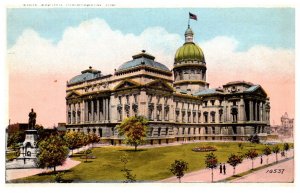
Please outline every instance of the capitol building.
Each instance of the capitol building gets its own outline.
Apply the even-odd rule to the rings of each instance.
[[[173,69],[170,69],[165,65],[156,60],[154,56],[144,50],[133,56],[131,60],[120,65],[113,74],[102,74],[100,70],[90,67],[68,81],[66,88],[66,126],[69,131],[82,131],[86,133],[95,133],[101,137],[101,142],[111,144],[122,144],[122,138],[115,127],[128,117],[138,115],[146,117],[149,121],[147,139],[147,144],[161,144],[178,142],[214,140],[245,141],[252,135],[256,134],[262,139],[266,139],[270,124],[269,120],[270,114],[270,105],[268,95],[259,84],[243,81],[229,82],[218,88],[210,88],[206,78],[206,72],[209,67],[206,63],[203,50],[194,42],[194,34],[189,25],[185,33],[185,42],[175,53]]]

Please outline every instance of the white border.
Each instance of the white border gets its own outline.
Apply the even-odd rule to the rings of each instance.
[[[0,148],[2,161],[0,165],[2,170],[1,181],[1,192],[51,192],[55,191],[64,192],[116,192],[124,192],[124,190],[131,192],[167,192],[186,192],[190,191],[197,192],[213,192],[217,191],[222,192],[231,192],[235,191],[246,192],[266,192],[270,193],[277,192],[296,192],[296,188],[299,188],[299,183],[297,170],[298,166],[296,162],[300,158],[296,152],[295,165],[295,184],[269,184],[265,183],[241,184],[212,184],[194,183],[172,184],[166,183],[162,184],[156,183],[128,184],[65,184],[61,185],[53,184],[5,184],[4,167],[5,159],[3,155],[5,150],[4,136],[5,128],[8,123],[8,86],[7,67],[5,63],[6,45],[6,7],[18,7],[24,4],[38,4],[42,3],[59,4],[67,4],[71,2],[73,4],[84,4],[88,3],[95,4],[114,4],[113,8],[119,8],[132,7],[136,8],[175,7],[249,7],[298,7],[295,0],[250,0],[246,2],[241,0],[232,0],[228,1],[220,0],[201,1],[187,0],[153,0],[149,1],[145,0],[103,0],[97,1],[85,0],[74,0],[70,1],[62,0],[47,0],[43,1],[39,0],[0,0],[0,43],[1,62],[0,69],[0,115],[1,143]],[[296,151],[299,147],[297,142],[298,136],[297,128],[299,115],[298,110],[299,105],[296,100],[295,119],[295,133],[296,137],[295,141]],[[298,55],[299,43],[296,36],[296,59],[295,63],[296,71],[296,86],[299,80],[297,76],[299,68],[296,64],[299,64]],[[296,8],[296,22],[299,18],[298,11]],[[299,93],[297,88],[295,99],[298,99]],[[296,33],[299,32],[299,25],[296,25]]]

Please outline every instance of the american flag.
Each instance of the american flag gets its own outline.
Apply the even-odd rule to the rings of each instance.
[[[197,15],[193,14],[189,12],[189,18],[192,19],[197,20]]]

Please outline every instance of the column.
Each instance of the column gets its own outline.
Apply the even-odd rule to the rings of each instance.
[[[164,121],[165,121],[165,112],[164,108],[165,104],[163,99],[162,107],[161,116],[161,120]]]
[[[97,98],[97,116],[96,121],[99,122],[100,120],[100,105],[99,98]]]
[[[106,109],[105,114],[105,121],[108,121],[108,117],[109,119],[108,114],[108,110],[109,112],[108,108],[109,108],[108,104],[108,100],[106,97],[105,102]]]
[[[91,116],[90,121],[93,122],[94,120],[94,100],[91,100]]]
[[[87,120],[88,114],[87,116],[88,109],[87,105],[87,101],[84,101],[84,122],[88,121]]]
[[[81,106],[80,112],[81,116],[81,118],[80,122],[83,123],[84,121],[85,115],[84,111],[85,109],[85,105],[83,104],[85,104],[84,100],[82,101],[80,106]]]
[[[249,99],[249,120],[252,121],[253,121],[253,101],[250,101]]]
[[[245,109],[245,105],[243,97],[240,101],[239,110],[238,114],[239,120],[237,121],[245,121],[245,113],[246,115]]]
[[[73,124],[73,104],[70,104],[70,113],[71,117],[70,115],[71,120],[71,124]]]
[[[103,111],[103,121],[107,120],[106,119],[106,114],[105,116],[106,109],[105,102],[105,98],[102,98],[103,108],[102,113]],[[123,108],[124,108],[124,107],[123,106]]]
[[[219,123],[220,122],[219,117],[219,109],[215,109],[215,123]]]
[[[78,103],[76,103],[74,104],[75,118],[74,116],[75,120],[75,123],[79,122],[77,121],[78,119],[77,111],[78,109]]]
[[[111,112],[110,105],[110,98],[107,98],[107,119],[109,122],[110,118],[110,110]]]
[[[267,120],[265,118],[265,113],[266,115],[265,110],[265,105],[266,104],[262,103],[262,121],[263,121]]]
[[[68,115],[70,110],[69,104],[66,104],[66,118],[67,122],[66,120],[67,124],[69,124],[69,119]]]
[[[260,102],[261,104],[260,100],[257,105],[258,115],[257,120],[260,121],[261,121],[261,106]]]
[[[154,104],[153,115],[153,120],[156,121],[157,121],[157,106],[156,99],[157,98],[153,97],[152,102]]]

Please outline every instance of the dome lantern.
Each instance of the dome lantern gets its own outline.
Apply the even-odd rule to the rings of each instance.
[[[188,42],[193,42],[193,36],[194,34],[191,28],[190,29],[190,25],[188,25],[188,28],[185,32],[185,40],[186,44]]]

